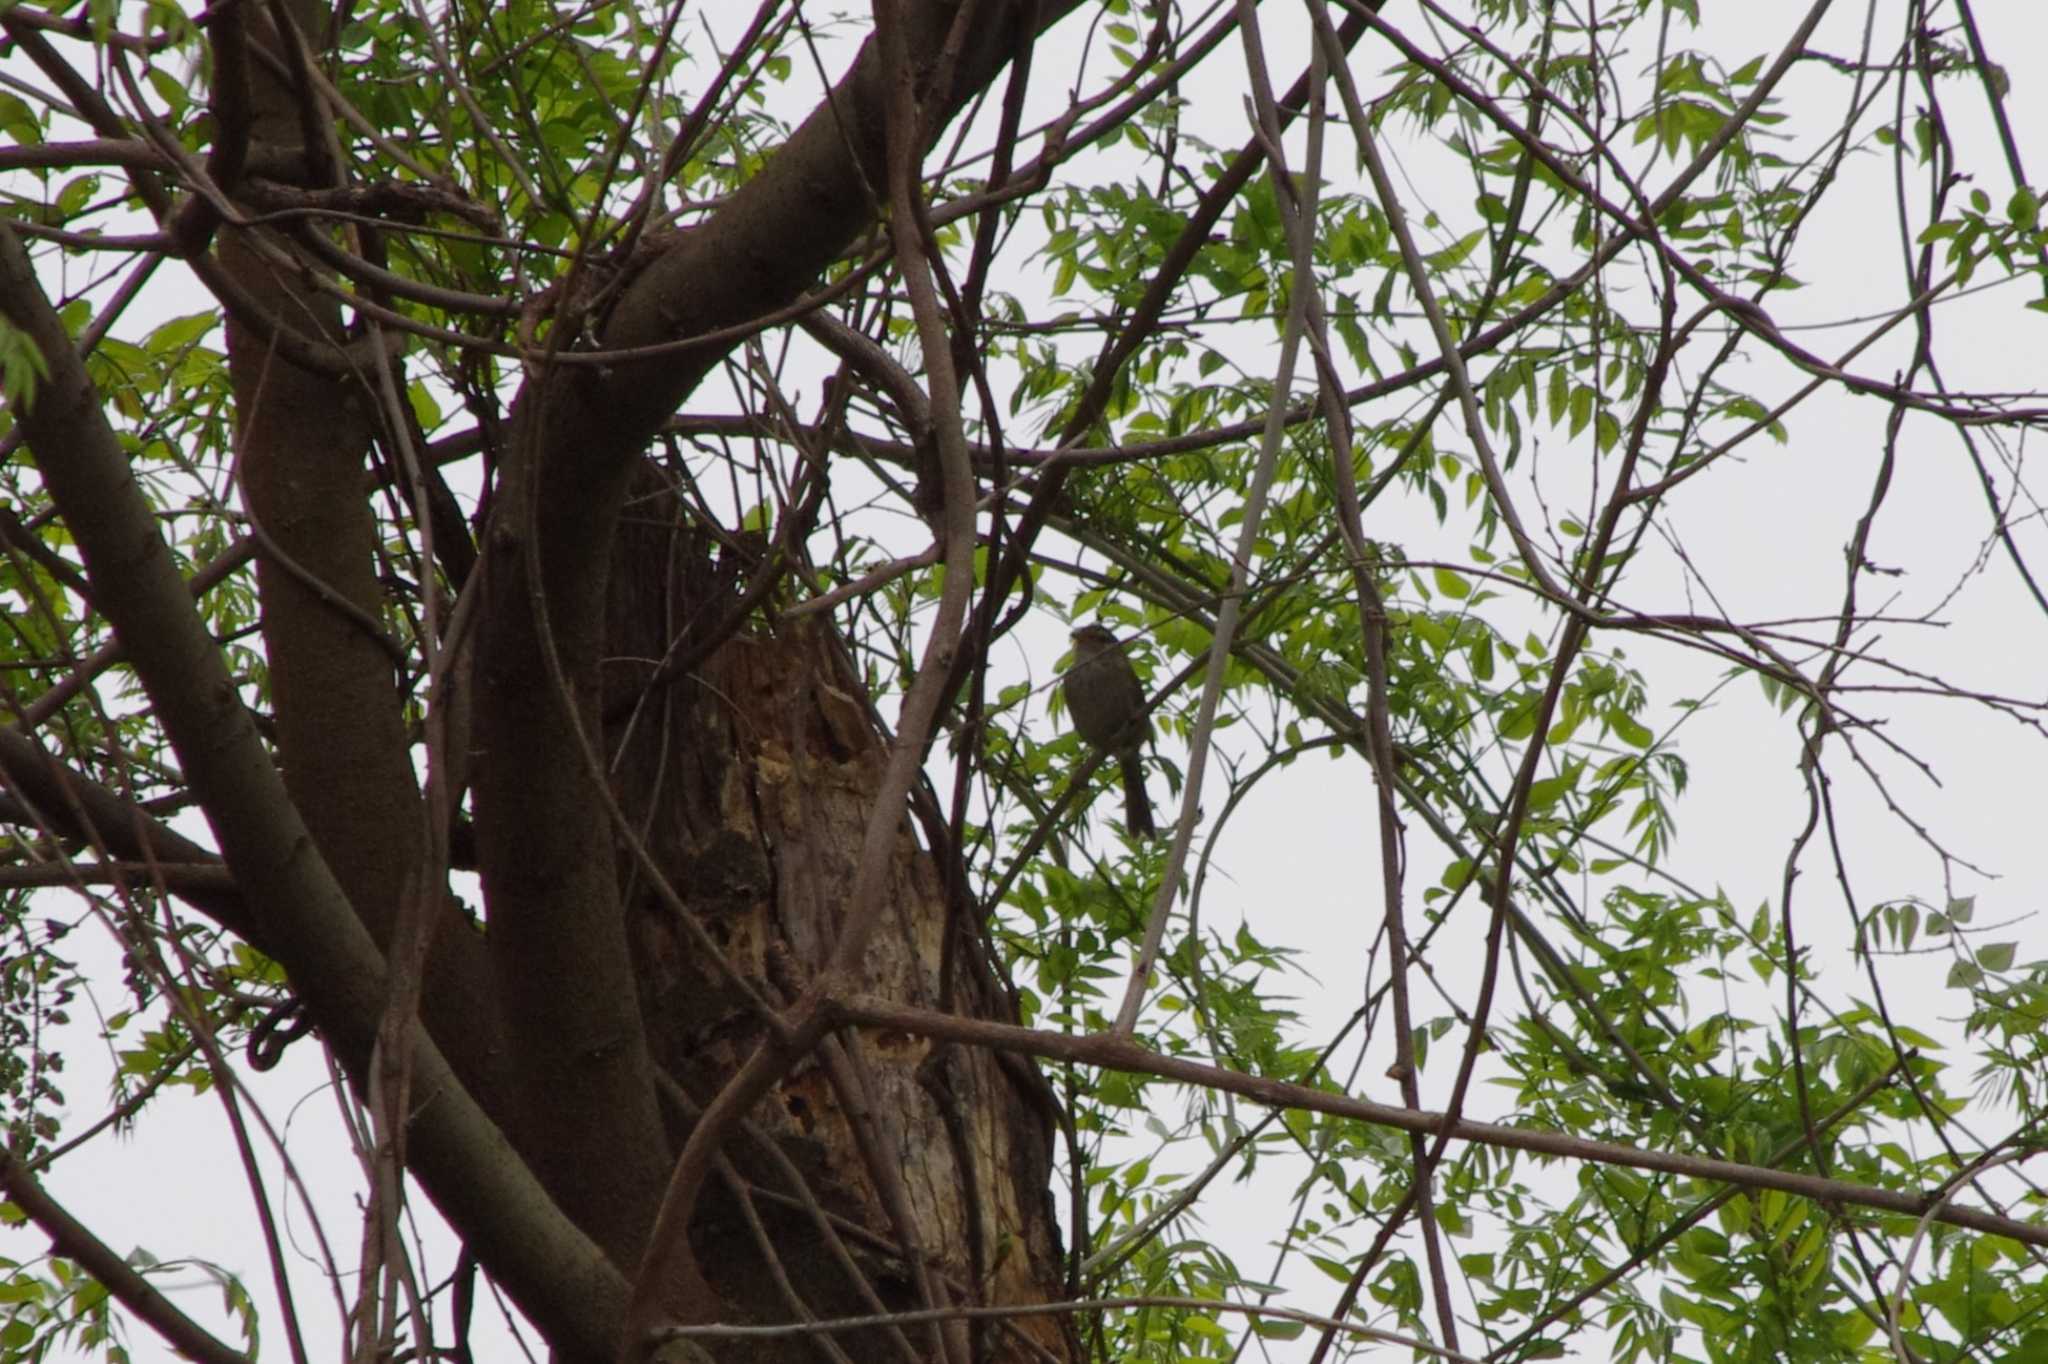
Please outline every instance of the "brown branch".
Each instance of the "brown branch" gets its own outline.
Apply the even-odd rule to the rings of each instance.
[[[91,165],[105,165],[157,171],[175,170],[170,160],[151,144],[135,139],[99,138],[76,141],[59,141],[0,148],[0,170],[45,169],[74,169]]]
[[[832,1022],[890,1029],[1136,1075],[1148,1075],[1236,1095],[1267,1106],[1316,1112],[1369,1124],[1572,1161],[1647,1170],[1757,1189],[1771,1189],[1830,1204],[1844,1204],[1920,1218],[1936,1208],[1935,1221],[2007,1237],[2029,1245],[2048,1247],[2048,1226],[1972,1210],[1944,1206],[1946,1192],[1909,1193],[1721,1159],[1647,1149],[1557,1132],[1464,1119],[1449,1121],[1440,1112],[1391,1106],[1162,1054],[1113,1033],[1073,1035],[945,1014],[863,997],[828,1000],[824,1008]]]
[[[658,1333],[658,1341],[725,1340],[774,1340],[829,1332],[854,1331],[889,1325],[899,1326],[960,1321],[1005,1321],[1020,1317],[1051,1316],[1147,1308],[1242,1315],[1257,1320],[1283,1321],[1341,1331],[1359,1339],[1404,1347],[1451,1364],[1480,1364],[1470,1357],[1434,1345],[1425,1340],[1291,1308],[1171,1295],[1137,1295],[1033,1304],[980,1307],[961,1306],[894,1313],[876,1317],[771,1325],[711,1325],[668,1328]]]
[[[225,865],[215,861],[184,863],[115,861],[70,863],[50,862],[16,866],[0,866],[0,889],[12,889],[83,885],[146,885],[157,878],[166,890],[185,899],[188,894],[216,895],[234,892],[236,883]]]
[[[1341,381],[1330,344],[1325,306],[1318,290],[1309,296],[1310,345],[1316,361],[1341,538],[1358,613],[1367,676],[1366,749],[1374,779],[1381,882],[1382,933],[1388,949],[1387,986],[1393,1002],[1394,1074],[1406,1106],[1419,1107],[1420,1096],[1409,979],[1413,954],[1403,903],[1405,860],[1396,795],[1398,761],[1392,736],[1387,664],[1388,618],[1364,532],[1350,416],[1341,399]],[[1413,1178],[1399,1208],[1388,1216],[1368,1253],[1357,1262],[1339,1297],[1335,1317],[1346,1318],[1378,1256],[1407,1216],[1414,1215],[1421,1230],[1442,1339],[1455,1347],[1459,1340],[1434,1205],[1433,1179],[1444,1150],[1411,1133]],[[1312,287],[1313,200],[1305,204],[1285,171],[1283,149],[1272,135],[1273,116],[1262,106],[1261,119],[1275,172],[1276,195],[1295,260],[1299,287]],[[1320,55],[1334,77],[1340,99],[1361,148],[1373,135],[1324,3],[1309,0]],[[1489,930],[1483,979],[1490,984],[1497,966],[1500,937],[1497,921]],[[1311,158],[1320,154],[1323,89],[1318,85],[1312,116]],[[1333,1346],[1335,1331],[1325,1330],[1311,1359],[1320,1364]],[[1270,102],[1270,90],[1261,88],[1262,67],[1253,63],[1255,92]],[[1311,187],[1319,183],[1322,168],[1311,159],[1305,181]],[[1439,348],[1448,365],[1456,359],[1455,344]],[[1472,1037],[1484,1036],[1483,1022],[1473,1022]],[[1462,1099],[1462,1085],[1454,1094],[1453,1107]],[[1384,204],[1389,219],[1399,210]]]
[[[179,1354],[208,1364],[250,1364],[250,1357],[231,1348],[184,1314],[116,1252],[58,1204],[4,1147],[0,1147],[0,1188],[52,1241],[54,1251],[78,1263],[92,1278],[107,1289],[123,1307],[133,1312]]]
[[[33,406],[16,412],[46,486],[78,545],[97,604],[129,648],[133,664],[249,904],[262,918],[262,932],[353,1074],[362,1075],[385,996],[383,959],[309,836],[203,623],[64,327],[37,286],[33,267],[12,231],[0,222],[0,313],[41,351],[50,373]],[[611,1351],[622,1314],[626,1287],[602,1255],[556,1208],[423,1031],[412,1030],[420,1104],[414,1119],[415,1168],[436,1199],[479,1248],[491,1270],[558,1345],[593,1358]]]
[[[0,799],[0,822],[35,824],[63,838],[99,842],[123,860],[148,865],[201,866],[215,860],[214,853],[166,826],[114,791],[64,766],[32,740],[12,727],[0,727],[0,778],[13,794],[13,799]],[[195,883],[178,889],[180,897],[260,950],[271,953],[272,947],[239,892],[233,888],[216,892]],[[74,807],[83,817],[83,822],[72,817]]]

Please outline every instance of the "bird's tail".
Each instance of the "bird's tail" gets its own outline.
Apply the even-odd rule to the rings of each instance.
[[[1136,755],[1121,757],[1119,763],[1126,808],[1126,828],[1133,837],[1149,839],[1158,836],[1152,809],[1146,789],[1142,762]]]

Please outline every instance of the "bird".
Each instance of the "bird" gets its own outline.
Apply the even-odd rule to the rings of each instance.
[[[1063,696],[1077,733],[1089,744],[1112,755],[1118,763],[1125,797],[1125,827],[1134,838],[1153,838],[1157,832],[1145,783],[1140,751],[1152,735],[1144,689],[1121,642],[1107,627],[1092,623],[1071,631],[1074,659],[1062,682]]]

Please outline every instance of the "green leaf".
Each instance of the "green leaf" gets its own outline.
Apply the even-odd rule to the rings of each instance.
[[[1920,921],[1920,907],[1916,904],[1909,902],[1899,908],[1898,926],[1896,940],[1901,948],[1910,948],[1917,937]]]
[[[1619,421],[1609,412],[1603,410],[1598,413],[1594,423],[1596,448],[1603,454],[1611,452],[1618,443],[1621,435],[1621,427]]]
[[[1874,1314],[1854,1311],[1827,1314],[1830,1320],[1829,1337],[1833,1344],[1846,1351],[1858,1352],[1875,1334],[1880,1325]]]
[[[0,317],[0,391],[11,404],[17,404],[25,411],[33,406],[38,386],[50,376],[48,366],[39,349],[28,336]]]
[[[0,133],[21,146],[40,145],[44,140],[41,126],[30,106],[18,96],[0,90]]]
[[[1474,680],[1481,683],[1489,682],[1495,674],[1495,661],[1492,634],[1481,633],[1468,651],[1468,661]]]
[[[1577,786],[1577,773],[1568,773],[1562,775],[1533,782],[1530,787],[1529,808],[1531,812],[1546,811]]]
[[[2029,188],[2023,186],[2016,188],[2007,203],[2007,219],[2019,230],[2031,231],[2039,221],[2040,202],[2037,195]]]
[[[1575,438],[1583,432],[1592,420],[1595,400],[1595,393],[1589,386],[1579,385],[1574,388],[1571,395],[1569,408],[1570,416],[1569,435]]]
[[[1546,736],[1546,743],[1553,746],[1565,744],[1573,737],[1583,717],[1569,705],[1563,708],[1564,712]]]
[[[1617,708],[1607,713],[1608,726],[1617,738],[1635,748],[1648,749],[1654,741],[1654,734],[1624,711]]]
[[[1444,249],[1425,257],[1425,262],[1432,273],[1442,273],[1462,263],[1487,238],[1484,229],[1475,229]]]
[[[219,323],[220,319],[218,312],[207,311],[170,319],[152,330],[144,341],[144,348],[152,355],[163,356],[182,351],[196,343]]]

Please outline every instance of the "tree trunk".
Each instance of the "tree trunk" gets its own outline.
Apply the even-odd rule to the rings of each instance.
[[[821,971],[837,935],[888,749],[863,683],[827,624],[735,627],[737,592],[759,565],[717,542],[636,456],[722,349],[615,372],[569,368],[526,386],[502,446],[473,643],[474,844],[486,902],[482,931],[449,900],[438,909],[419,1013],[475,1108],[427,1099],[408,1156],[454,1227],[570,1359],[602,1357],[615,1289],[637,1269],[669,1169],[694,1120],[761,1038],[761,1002],[781,1007]],[[911,1038],[844,1033],[803,1059],[757,1108],[696,1211],[691,1240],[724,1322],[786,1321],[950,1305],[1039,1303],[1063,1293],[1062,1259],[1048,1194],[1055,1102],[1031,1063]],[[405,686],[377,628],[394,617],[363,477],[374,435],[397,418],[378,407],[376,376],[315,373],[283,341],[347,342],[341,309],[281,260],[308,244],[284,228],[248,229],[219,224],[221,269],[245,300],[228,325],[245,498],[263,544],[258,576],[274,713],[273,753],[319,855],[388,966],[407,886],[443,870],[428,854]],[[623,292],[606,323],[618,346],[749,317],[806,287],[873,215],[867,189],[882,167],[881,66],[869,55],[823,112],[739,195],[745,209],[682,237]],[[895,853],[887,922],[869,946],[862,988],[892,1001],[1014,1022],[1014,1009],[972,907],[905,823]],[[293,49],[264,13],[231,11],[217,36],[226,55],[257,47],[242,112],[226,79],[222,118],[257,143],[306,152],[289,179],[327,188],[319,105],[290,83]],[[359,1081],[385,996],[369,968],[335,972],[317,934],[270,933],[296,987]],[[1077,1359],[1064,1318],[877,1331],[839,1343],[851,1358]],[[990,77],[1053,8],[1018,8],[957,53],[948,111]],[[612,790],[674,894],[662,895],[597,801],[577,725],[604,733]],[[921,4],[913,13],[919,71],[935,63],[954,11]],[[817,1344],[797,1338],[715,1351],[720,1358],[814,1357]],[[359,989],[342,1018],[319,987],[324,970]],[[567,1292],[550,1281],[571,1259],[605,1290]],[[254,929],[305,905],[270,895],[251,912]],[[317,48],[325,12],[299,4],[294,22]],[[551,618],[539,629],[527,574],[539,569]],[[788,250],[761,250],[763,214],[789,236]],[[729,966],[713,961],[685,921],[702,925]],[[639,493],[618,523],[620,491],[631,479]],[[661,663],[694,660],[669,682]],[[552,653],[573,703],[543,661]]]
[[[764,559],[757,542],[718,543],[655,477],[629,503],[613,564],[604,695],[614,789],[672,888],[751,987],[779,1006],[822,968],[838,929],[887,746],[846,650],[821,616],[768,628],[751,619],[722,642],[715,637]],[[816,1317],[852,1316],[925,1304],[1036,1303],[1061,1295],[1058,1234],[1048,1193],[1054,1124],[1051,1092],[1033,1068],[917,1038],[845,1032],[792,1070],[758,1108],[699,1207],[691,1242],[727,1321],[791,1320],[794,1292]],[[618,867],[650,1050],[675,1085],[664,1085],[675,1141],[761,1038],[761,1027],[735,986],[710,964],[629,854]],[[1015,1019],[1012,999],[987,955],[979,925],[947,903],[934,855],[919,846],[906,819],[894,857],[888,927],[875,935],[862,979],[874,995],[991,1018]],[[955,1327],[944,1355],[931,1327],[904,1333],[919,1359],[1077,1359],[1061,1318],[1032,1318],[1001,1326]],[[853,1359],[905,1358],[880,1330],[840,1338]],[[791,1338],[717,1356],[765,1360],[815,1356],[815,1345]]]

